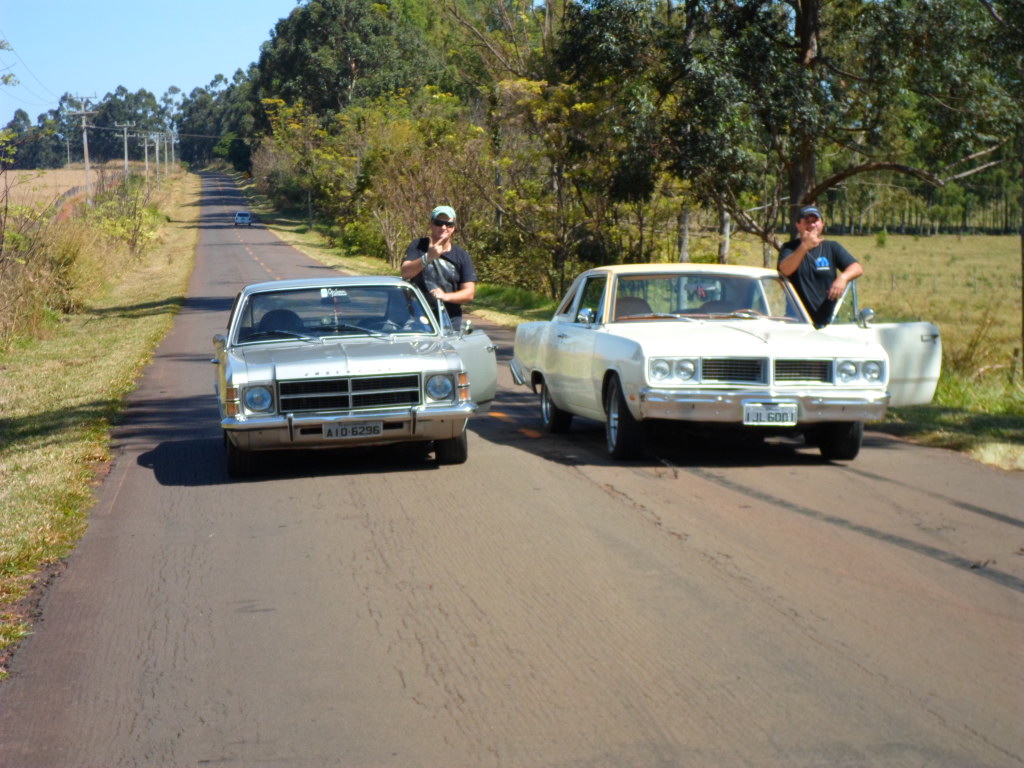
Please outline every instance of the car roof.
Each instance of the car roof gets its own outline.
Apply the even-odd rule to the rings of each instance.
[[[656,263],[611,265],[594,268],[587,274],[604,273],[616,276],[650,274],[689,274],[712,273],[721,274],[726,273],[755,278],[767,276],[777,276],[778,272],[774,269],[728,264],[685,262],[687,263]]]
[[[332,277],[288,279],[249,284],[242,289],[242,293],[246,295],[255,293],[310,288],[357,286],[410,286],[407,282],[400,277],[392,276],[339,276]]]

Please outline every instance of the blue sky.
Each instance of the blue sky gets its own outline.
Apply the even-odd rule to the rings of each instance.
[[[0,85],[0,128],[10,122],[18,108],[27,112],[33,125],[39,115],[56,107],[64,92],[98,101],[121,85],[133,93],[144,88],[159,98],[173,85],[185,92],[207,85],[219,73],[230,79],[237,69],[244,69],[258,59],[260,45],[269,39],[276,22],[297,6],[296,0],[176,0],[170,3],[115,0],[88,3],[81,0],[0,0],[0,35],[14,50],[0,52],[0,74],[13,73],[20,83],[16,87]]]

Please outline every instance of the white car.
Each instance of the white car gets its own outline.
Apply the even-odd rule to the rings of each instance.
[[[467,421],[476,411],[486,409],[495,396],[497,372],[495,347],[487,335],[466,323],[456,332],[439,302],[438,322],[418,288],[396,277],[338,277],[272,281],[249,285],[236,296],[225,333],[214,335],[215,390],[218,399],[228,474],[233,477],[248,476],[258,471],[257,454],[286,450],[328,449],[413,442],[432,442],[437,464],[457,464],[468,460]]]
[[[251,213],[247,211],[240,211],[235,213],[234,220],[234,227],[243,226],[252,227],[253,218]]]
[[[644,451],[649,422],[678,422],[678,428],[709,432],[740,432],[749,435],[804,435],[829,460],[852,460],[860,452],[864,422],[881,419],[893,401],[891,386],[900,385],[899,405],[930,402],[938,377],[942,349],[938,329],[930,323],[870,326],[870,309],[859,314],[857,321],[816,330],[790,284],[772,269],[706,264],[614,265],[590,270],[576,279],[551,320],[525,323],[517,327],[511,370],[514,380],[539,392],[542,424],[547,432],[566,432],[575,415],[604,422],[608,452],[617,459],[635,458]],[[901,349],[894,360],[883,345]]]

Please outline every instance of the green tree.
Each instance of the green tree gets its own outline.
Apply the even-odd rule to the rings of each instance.
[[[369,98],[406,88],[416,89],[435,79],[440,70],[440,58],[425,45],[420,30],[402,20],[402,9],[368,0],[310,0],[279,21],[270,40],[263,44],[256,71],[254,99],[279,99],[288,104],[304,103],[311,112],[325,116],[338,113],[359,99]]]

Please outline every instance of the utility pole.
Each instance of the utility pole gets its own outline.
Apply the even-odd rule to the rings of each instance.
[[[129,174],[128,143],[128,127],[134,127],[134,122],[119,125],[115,123],[115,127],[122,128],[123,132],[124,158],[124,171],[126,179]]]
[[[80,116],[82,120],[83,154],[84,154],[85,176],[86,198],[88,204],[92,204],[89,155],[88,150],[87,127],[87,119],[89,115],[95,114],[95,111],[87,111],[88,99],[77,98],[82,107],[81,111],[68,113],[73,116]]]

